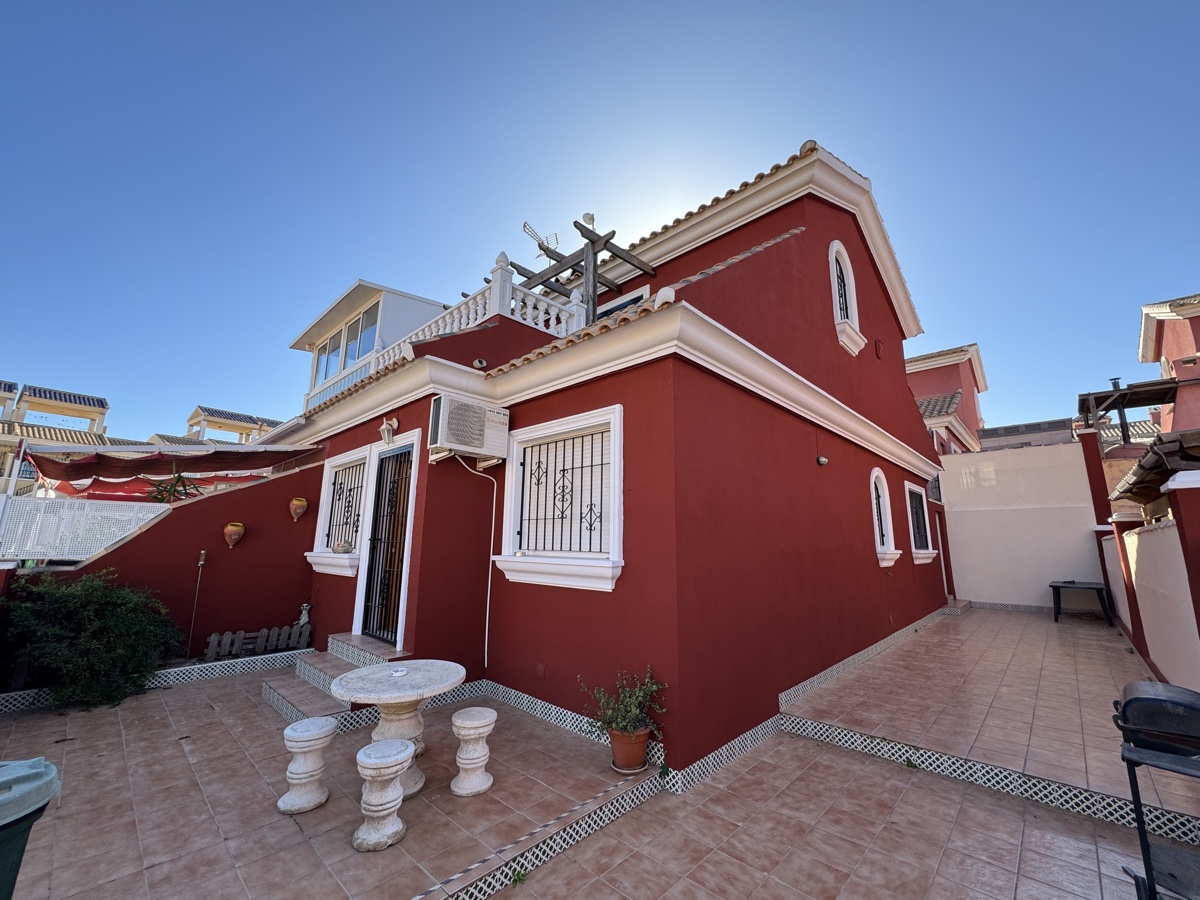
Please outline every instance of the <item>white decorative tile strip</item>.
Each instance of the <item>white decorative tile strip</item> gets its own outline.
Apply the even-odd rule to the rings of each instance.
[[[331,637],[328,640],[328,652],[338,657],[361,667],[371,666],[388,662],[389,660]]]
[[[636,779],[630,778],[609,787],[594,797],[579,804],[481,860],[413,898],[417,900],[441,895],[448,890],[453,890],[452,896],[474,900],[484,900],[514,884],[514,878],[527,874],[606,825],[610,824],[648,799],[661,789],[660,779],[650,777],[629,786]],[[450,887],[453,883],[488,865],[495,866],[481,877],[456,890]],[[508,862],[498,865],[505,853],[530,840],[538,841]],[[556,824],[577,814],[582,808],[599,803],[595,809],[558,830],[552,830]],[[539,834],[545,834],[544,838],[537,840]]]
[[[326,693],[330,693],[330,687],[334,676],[308,663],[301,657],[296,663],[296,674],[304,680]]]
[[[357,710],[353,710],[337,715],[338,723],[338,730],[342,733],[360,728],[377,724],[379,720],[379,712],[376,707],[371,706]]]
[[[1132,802],[1121,798],[1025,774],[991,764],[966,759],[937,751],[920,748],[795,716],[780,714],[782,730],[799,735],[894,761],[1058,808],[1129,827],[1136,826]],[[1183,842],[1200,845],[1200,819],[1150,806],[1145,806],[1147,826],[1152,833]]]
[[[778,715],[738,737],[682,770],[669,770],[664,779],[664,788],[673,793],[683,793],[710,777],[724,767],[759,744],[778,734],[781,729]]]
[[[850,669],[907,639],[923,628],[933,624],[945,612],[945,608],[940,608],[915,622],[799,684],[779,693],[779,703],[781,708],[788,706]]]
[[[251,672],[291,667],[301,655],[314,652],[310,649],[306,649],[171,668],[160,670],[147,680],[146,689],[155,689]],[[47,707],[51,700],[51,692],[45,688],[4,694],[0,694],[0,714]]]
[[[147,689],[171,686],[216,678],[281,668],[287,668],[293,666],[301,656],[315,651],[310,648],[256,656],[251,656],[161,670],[149,679],[146,685]]]
[[[47,689],[37,689],[24,691],[0,694],[0,714],[16,712],[31,709],[41,708],[48,705],[51,699],[51,692]]]
[[[307,716],[277,692],[264,683],[260,694],[272,708],[274,708],[290,725],[307,717]]]
[[[1053,606],[1049,604],[1017,604],[980,601],[971,601],[972,608],[991,609],[1024,612],[1043,612],[1049,614],[1053,614]],[[1101,617],[1103,614],[1098,605],[1091,607],[1061,607],[1061,614],[1090,614]]]

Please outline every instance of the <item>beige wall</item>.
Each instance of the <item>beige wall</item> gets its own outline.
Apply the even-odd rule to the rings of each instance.
[[[1200,691],[1200,641],[1180,542],[1175,521],[1167,521],[1130,531],[1125,536],[1143,628],[1150,657],[1169,682]]]
[[[1103,549],[1105,561],[1109,575],[1109,583],[1112,589],[1114,608],[1113,613],[1118,618],[1129,628],[1131,623],[1127,594],[1125,588],[1124,578],[1118,553],[1115,535],[1111,534],[1103,538]]]
[[[1095,522],[1080,444],[1065,444],[943,456],[942,488],[947,512],[947,526],[957,594],[960,598],[980,602],[1051,606],[1052,598],[1048,585],[1053,580],[1103,581],[1094,533]],[[1064,607],[1100,610],[1094,594],[1071,592],[1063,594]]]

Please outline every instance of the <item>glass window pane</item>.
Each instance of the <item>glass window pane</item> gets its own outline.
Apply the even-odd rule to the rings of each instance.
[[[321,345],[317,353],[317,359],[315,379],[317,384],[325,381],[328,350],[328,343]]]
[[[345,365],[348,367],[359,358],[360,354],[359,345],[359,337],[360,319],[357,319],[346,328],[346,342]]]
[[[379,311],[379,304],[375,303],[364,312],[361,319],[361,329],[359,343],[359,358],[371,352],[375,345]]]
[[[328,352],[325,377],[330,377],[338,372],[340,368],[341,350],[341,334],[339,333],[331,337],[328,342]]]

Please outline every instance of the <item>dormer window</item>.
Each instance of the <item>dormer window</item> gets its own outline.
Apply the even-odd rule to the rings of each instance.
[[[844,349],[855,357],[866,343],[866,339],[859,330],[859,317],[853,272],[847,251],[840,241],[835,241],[830,244],[829,252],[830,278],[835,326],[839,342]]]
[[[320,384],[352,366],[374,348],[379,316],[379,303],[376,302],[321,344],[316,353],[316,363],[315,384]]]

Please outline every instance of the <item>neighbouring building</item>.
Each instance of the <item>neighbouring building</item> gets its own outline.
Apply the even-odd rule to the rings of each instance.
[[[980,443],[977,434],[984,424],[978,396],[987,390],[987,381],[977,344],[972,344],[908,358],[905,362],[908,383],[939,455],[979,451]]]
[[[37,476],[32,466],[26,462],[16,473],[17,451],[20,441],[80,445],[96,447],[144,443],[139,441],[111,438],[106,434],[105,417],[109,408],[108,401],[102,397],[30,385],[20,386],[12,381],[0,381],[0,494],[8,493],[11,478],[17,477],[16,490],[33,490]]]
[[[148,440],[154,444],[179,446],[208,444],[215,445],[231,443],[226,437],[217,437],[209,434],[210,430],[232,438],[232,443],[245,444],[263,440],[270,431],[283,423],[279,420],[204,406],[198,406],[187,419],[188,430],[184,435],[154,434]]]

